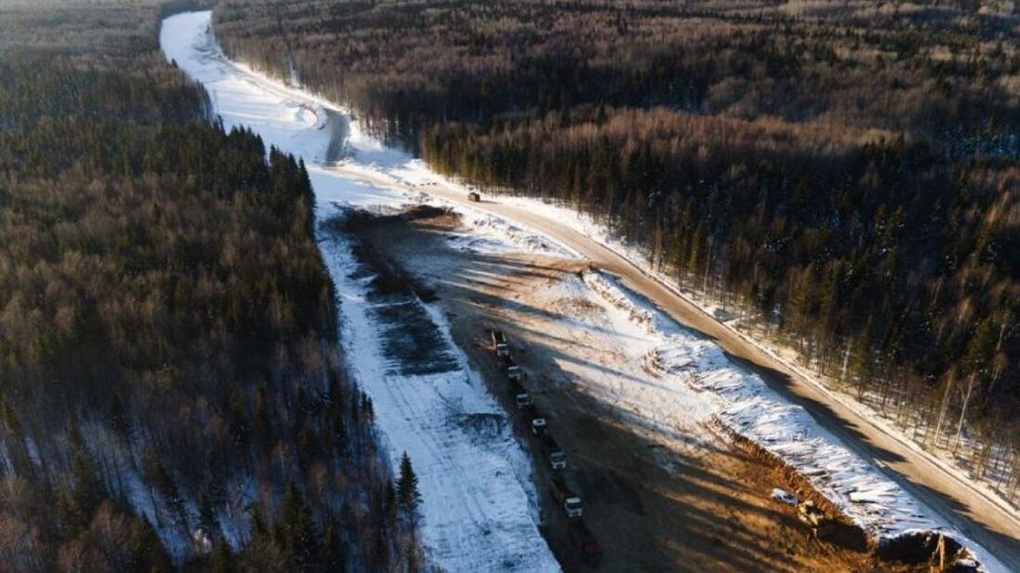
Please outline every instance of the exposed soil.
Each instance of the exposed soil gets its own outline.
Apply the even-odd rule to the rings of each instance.
[[[562,317],[586,314],[597,320],[600,307],[587,299],[544,296],[555,286],[582,270],[583,263],[544,255],[480,253],[452,248],[445,237],[459,227],[456,217],[433,211],[420,211],[412,216],[377,219],[359,229],[367,249],[384,256],[394,265],[413,275],[414,290],[425,288],[449,318],[455,343],[465,351],[473,367],[483,373],[491,392],[505,405],[534,459],[535,476],[545,518],[544,534],[565,571],[584,571],[598,567],[606,571],[862,571],[891,570],[875,566],[870,551],[852,525],[836,520],[836,526],[817,536],[797,519],[794,507],[769,498],[773,487],[805,494],[804,485],[783,466],[752,451],[706,424],[691,441],[661,440],[624,419],[612,405],[585,392],[562,366],[564,360],[602,360],[611,368],[615,354],[614,348],[592,348],[585,342],[546,335]],[[550,432],[570,458],[566,478],[579,490],[585,501],[585,522],[605,551],[598,565],[585,560],[569,539],[566,516],[553,500],[548,482],[553,473],[544,458],[538,440],[531,436],[525,414],[518,413],[499,362],[492,353],[488,332],[493,327],[506,331],[515,358],[529,376],[522,382],[549,421]]]

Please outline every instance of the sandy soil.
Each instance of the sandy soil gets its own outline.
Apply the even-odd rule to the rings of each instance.
[[[550,431],[570,458],[567,474],[585,499],[585,521],[606,551],[599,568],[609,571],[870,571],[869,558],[863,551],[812,538],[810,530],[798,522],[791,507],[769,498],[773,487],[793,488],[781,472],[743,451],[705,425],[691,439],[668,440],[626,416],[604,397],[589,392],[571,364],[583,364],[618,370],[622,384],[654,379],[655,374],[624,366],[608,337],[572,332],[564,317],[606,327],[598,305],[568,294],[561,286],[574,280],[583,263],[541,255],[487,254],[452,248],[445,236],[458,225],[452,216],[436,216],[407,223],[388,218],[365,233],[364,238],[398,265],[432,287],[452,327],[453,337],[513,416],[519,435],[532,452],[545,520],[544,533],[565,571],[590,570],[570,541],[565,516],[553,501],[547,484],[552,471],[544,461],[537,440],[529,435],[525,415],[517,413],[500,365],[489,348],[488,329],[501,327],[510,339],[512,351],[529,376],[523,384],[534,395],[537,407],[550,419]]]

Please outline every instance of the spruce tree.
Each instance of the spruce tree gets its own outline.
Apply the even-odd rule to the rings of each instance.
[[[420,493],[418,489],[418,479],[413,470],[410,458],[405,450],[402,456],[400,464],[400,470],[397,486],[397,497],[400,507],[411,515],[416,511],[421,499]]]

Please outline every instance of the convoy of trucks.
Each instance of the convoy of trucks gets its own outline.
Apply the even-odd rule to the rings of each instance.
[[[565,471],[567,467],[567,456],[549,432],[547,418],[536,408],[532,395],[521,385],[526,376],[511,355],[510,346],[504,333],[499,330],[491,330],[492,349],[497,359],[501,360],[508,380],[508,388],[518,411],[523,412],[531,433],[540,440],[541,451],[550,468],[555,472],[550,481],[550,490],[557,504],[561,506],[568,520],[569,535],[572,543],[581,553],[586,562],[591,563],[601,557],[603,550],[583,521],[583,502],[576,488],[571,486]]]

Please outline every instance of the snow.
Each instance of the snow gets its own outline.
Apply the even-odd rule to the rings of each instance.
[[[760,379],[731,362],[717,345],[685,329],[607,274],[590,272],[554,287],[549,295],[586,312],[563,312],[562,326],[579,343],[599,337],[611,337],[617,355],[610,369],[597,359],[560,364],[578,390],[600,398],[638,431],[680,447],[720,439],[705,431],[711,421],[751,439],[799,470],[819,491],[866,530],[886,540],[917,530],[943,531],[972,550],[986,572],[1008,571],[1001,563],[820,426],[803,408],[787,402]],[[351,278],[356,264],[342,238],[321,237],[320,244],[340,295],[341,335],[354,375],[373,399],[378,422],[393,463],[407,450],[419,478],[423,501],[422,539],[434,564],[451,571],[504,569],[526,571],[554,570],[558,567],[536,529],[537,511],[528,458],[508,430],[508,420],[458,350],[456,371],[436,375],[403,376],[392,371],[383,355],[365,281]],[[263,136],[267,143],[307,159],[320,213],[342,208],[396,209],[409,203],[428,203],[457,210],[471,230],[448,238],[457,247],[491,254],[518,250],[576,257],[575,253],[535,232],[468,207],[451,205],[427,195],[432,187],[468,192],[466,187],[432,173],[422,162],[367,137],[355,120],[347,123],[346,157],[338,163],[322,164],[329,139],[322,114],[343,109],[273,81],[225,60],[208,31],[209,12],[176,16],[165,21],[161,39],[165,53],[211,92],[216,110],[226,126],[247,125]],[[633,260],[651,274],[642,251],[622,245],[607,229],[568,209],[525,198],[503,197],[499,199],[573,228]],[[444,317],[426,305],[428,316],[445,334]],[[726,321],[725,308],[703,306],[709,314]]]
[[[779,488],[775,488],[772,490],[771,497],[772,499],[786,503],[790,505],[797,505],[799,500],[796,496],[789,492]]]
[[[449,203],[450,208],[459,214],[463,223],[471,228],[471,232],[451,235],[449,239],[453,244],[465,249],[480,253],[495,254],[510,252],[522,252],[540,253],[557,256],[577,258],[577,254],[567,248],[539,235],[509,223],[505,220],[495,216],[455,204]]]
[[[615,389],[614,399],[625,409],[662,428],[673,426],[679,435],[686,434],[710,417],[775,454],[803,474],[818,491],[868,532],[885,541],[918,530],[939,531],[951,536],[973,552],[987,572],[1008,571],[991,554],[944,521],[938,514],[911,496],[876,467],[849,449],[837,438],[820,427],[803,407],[788,403],[759,377],[744,370],[729,360],[716,344],[680,327],[649,303],[600,273],[587,273],[584,280],[606,304],[613,330],[619,335],[635,339],[626,346],[637,351],[650,348],[650,369],[660,373],[662,382],[622,385]],[[585,374],[597,381],[597,375]]]
[[[431,563],[447,571],[559,571],[559,566],[538,530],[538,507],[529,458],[512,434],[509,420],[459,351],[455,351],[457,370],[427,375],[400,375],[384,355],[366,279],[351,278],[357,265],[344,239],[323,234],[319,243],[337,288],[342,341],[352,374],[373,401],[376,420],[393,468],[406,450],[418,477],[422,501],[421,538]],[[425,202],[429,196],[402,191],[372,170],[406,164],[408,157],[367,138],[352,121],[347,147],[353,169],[362,169],[365,176],[356,179],[324,164],[330,134],[324,128],[326,110],[342,111],[326,102],[273,82],[251,70],[228,62],[216,45],[209,28],[210,12],[179,14],[164,21],[160,40],[167,58],[175,61],[191,78],[202,83],[211,94],[215,111],[226,127],[247,126],[260,135],[268,145],[305,158],[316,197],[318,214],[335,212],[335,203],[347,208],[395,209],[405,204]],[[544,240],[476,212],[467,217],[489,232],[469,239],[453,237],[467,248],[497,251],[522,247],[553,252],[556,248]],[[435,309],[425,308],[428,317],[447,338],[448,325]],[[230,533],[233,544],[242,537],[239,526],[221,514],[220,521]]]
[[[344,239],[325,236],[320,244],[340,294],[340,316],[345,317],[341,335],[353,373],[372,398],[378,424],[395,468],[402,452],[407,451],[419,480],[424,520],[422,536],[431,560],[447,571],[557,571],[558,566],[537,529],[537,495],[533,487],[529,459],[514,438],[508,416],[487,392],[479,375],[468,367],[465,356],[456,350],[458,369],[437,374],[410,376],[399,375],[383,354],[365,279],[351,278],[360,276]],[[425,306],[426,313],[448,338],[448,326],[435,309]]]

